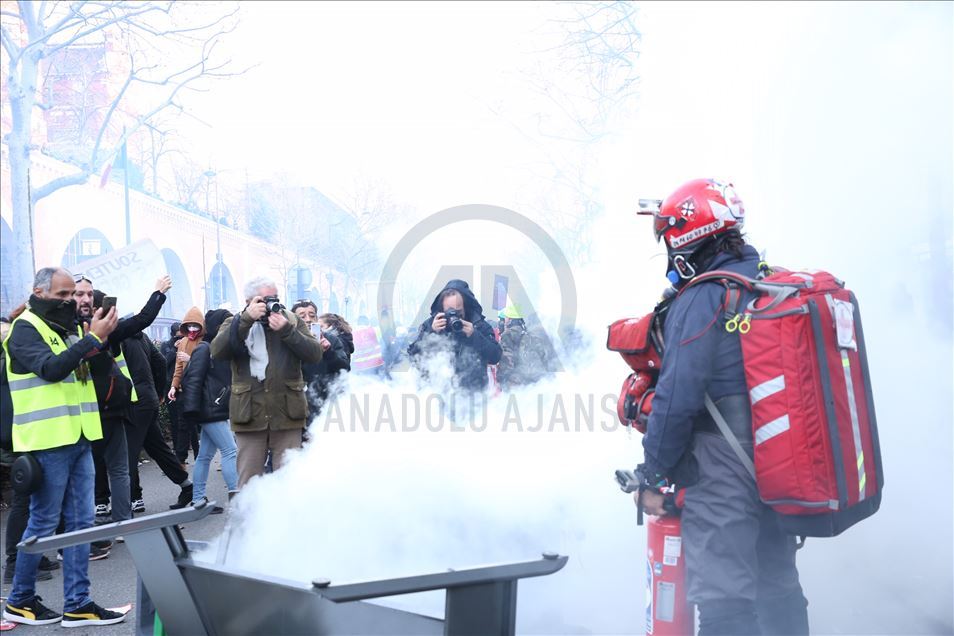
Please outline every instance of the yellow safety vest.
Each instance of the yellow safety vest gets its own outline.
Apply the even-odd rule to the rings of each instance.
[[[91,377],[84,383],[77,376],[75,371],[60,382],[49,382],[32,373],[19,374],[14,372],[10,354],[8,337],[3,346],[6,357],[6,369],[14,412],[12,431],[13,450],[17,452],[37,451],[75,444],[82,434],[87,440],[92,441],[103,438],[94,385]],[[32,325],[55,354],[68,350],[67,342],[32,311],[28,310],[15,320],[11,329],[11,335],[17,321],[24,320]],[[82,338],[82,330],[77,328],[78,335]]]
[[[131,382],[131,388],[130,401],[134,403],[138,401],[138,396],[135,388],[135,384],[132,378],[123,354],[122,349],[120,349],[120,354],[114,358],[121,373]]]

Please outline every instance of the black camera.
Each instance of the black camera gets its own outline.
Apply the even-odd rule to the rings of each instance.
[[[267,326],[269,317],[271,313],[279,313],[286,308],[282,305],[278,296],[266,296],[261,300],[264,302],[266,311],[264,315],[259,319],[262,324]]]
[[[460,333],[463,329],[463,321],[461,313],[455,309],[449,309],[444,312],[448,331],[452,333]]]
[[[286,308],[282,305],[278,296],[267,296],[263,298],[266,308],[266,315],[273,313],[279,313]]]

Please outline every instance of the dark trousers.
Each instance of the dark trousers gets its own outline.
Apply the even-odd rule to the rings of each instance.
[[[732,451],[727,441],[719,434],[698,431],[693,438],[693,455],[699,468],[699,482],[687,489],[682,519],[682,535],[687,571],[688,599],[699,607],[699,636],[766,634],[808,635],[807,602],[802,592],[795,563],[796,539],[781,532],[776,513],[760,501],[755,482]],[[751,453],[751,441],[741,443]]]
[[[178,402],[166,402],[169,416],[173,445],[175,450],[175,454],[180,464],[186,463],[190,447],[193,452],[193,458],[198,457],[199,437],[197,427],[188,418],[180,417]]]
[[[95,471],[95,502],[98,505],[112,502],[112,521],[120,521],[130,519],[132,515],[129,494],[129,476],[128,451],[125,432],[129,413],[124,413],[120,416],[101,417],[103,438],[92,443],[92,452]]]
[[[15,563],[17,556],[17,545],[20,541],[27,526],[29,515],[30,495],[13,492],[11,505],[6,513],[5,555],[7,564]]]
[[[128,449],[128,459],[130,470],[131,500],[142,499],[142,491],[139,480],[138,459],[141,451],[145,450],[166,476],[175,484],[180,484],[188,479],[189,475],[182,467],[176,456],[166,443],[158,426],[158,407],[153,407],[134,405],[132,409],[131,418],[127,423],[126,434]]]

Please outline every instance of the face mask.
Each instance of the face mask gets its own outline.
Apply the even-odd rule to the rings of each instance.
[[[200,328],[198,327],[190,326],[188,329],[187,337],[190,341],[194,341],[199,338],[200,334]]]
[[[45,299],[32,295],[29,303],[32,310],[38,315],[50,322],[65,329],[70,329],[75,324],[76,316],[76,301],[72,299],[68,300],[52,299]]]

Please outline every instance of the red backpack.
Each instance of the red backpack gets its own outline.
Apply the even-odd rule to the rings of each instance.
[[[883,482],[881,455],[859,305],[842,281],[823,271],[776,271],[759,281],[726,271],[706,272],[682,288],[709,281],[720,282],[726,289],[724,304],[726,330],[740,334],[746,381],[751,403],[754,450],[754,468],[710,399],[706,400],[710,414],[756,479],[761,500],[779,512],[782,524],[789,534],[820,537],[834,536],[879,510]],[[757,294],[755,300],[741,307],[742,290]]]
[[[619,352],[633,371],[624,381],[617,404],[617,414],[622,425],[635,427],[640,433],[645,433],[649,415],[651,411],[654,388],[661,365],[661,336],[659,315],[655,311],[640,318],[620,319],[608,327],[607,349]]]

